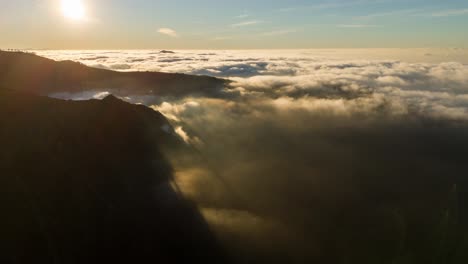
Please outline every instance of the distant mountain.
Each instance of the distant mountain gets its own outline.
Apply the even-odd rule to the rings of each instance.
[[[227,82],[213,77],[168,73],[150,72],[119,72],[89,67],[77,62],[69,61],[63,61],[59,62],[28,53],[0,51],[0,86],[22,91],[32,92],[43,95],[66,92],[73,93],[86,91],[101,90],[111,91],[119,96],[143,94],[153,94],[159,96],[175,96],[191,94],[211,94],[216,95]]]
[[[209,261],[224,263],[223,255],[213,235],[196,208],[171,187],[172,169],[162,152],[165,147],[175,148],[183,147],[182,141],[173,133],[173,129],[163,115],[143,106],[132,105],[110,96],[101,101],[95,100],[78,102],[57,100],[3,89],[0,94],[0,263],[205,263]],[[34,83],[33,79],[27,80],[38,69],[62,69],[67,67],[91,70],[74,63],[58,64],[29,55],[19,55],[39,63],[23,70],[31,73],[23,76],[25,85]],[[36,88],[47,89],[40,84]]]

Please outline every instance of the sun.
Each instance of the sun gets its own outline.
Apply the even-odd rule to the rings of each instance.
[[[61,0],[61,7],[62,13],[66,18],[77,21],[84,20],[86,15],[85,13],[85,9],[82,1],[80,0]]]

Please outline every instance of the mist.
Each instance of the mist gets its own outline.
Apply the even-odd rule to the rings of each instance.
[[[236,262],[306,263],[426,263],[435,260],[453,264],[466,255],[466,210],[463,206],[466,201],[466,157],[468,153],[468,66],[460,62],[410,62],[402,60],[351,59],[345,58],[328,59],[301,52],[288,56],[278,56],[274,53],[255,57],[238,55],[234,52],[191,54],[142,52],[153,59],[147,64],[126,54],[116,54],[112,60],[106,55],[87,58],[87,64],[98,63],[103,67],[114,69],[125,60],[131,69],[165,70],[227,78],[230,83],[216,91],[199,92],[188,89],[173,95],[158,96],[125,94],[120,98],[135,103],[144,104],[164,114],[170,121],[176,132],[197,154],[167,153],[176,171],[175,182],[185,196],[195,202],[214,231]],[[87,98],[98,98],[104,93],[112,93],[112,88],[87,94]],[[61,99],[77,99],[80,95],[62,95]]]

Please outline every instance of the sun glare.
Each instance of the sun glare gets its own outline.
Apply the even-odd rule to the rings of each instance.
[[[81,0],[62,0],[61,3],[61,7],[63,15],[67,18],[72,20],[79,21],[84,19],[85,17],[85,9],[83,4]]]

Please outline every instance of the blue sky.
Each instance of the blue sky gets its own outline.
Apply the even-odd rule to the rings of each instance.
[[[151,48],[186,49],[302,48],[359,48],[382,47],[468,47],[468,35],[465,30],[468,25],[468,0],[437,0],[335,0],[331,1],[319,0],[272,1],[262,0],[249,1],[245,0],[231,1],[199,0],[173,0],[169,1],[159,0],[148,1],[140,0],[81,0],[85,10],[86,18],[79,21],[72,20],[64,16],[61,7],[61,0],[0,0],[2,5],[0,12],[0,47],[7,48],[100,49]]]

